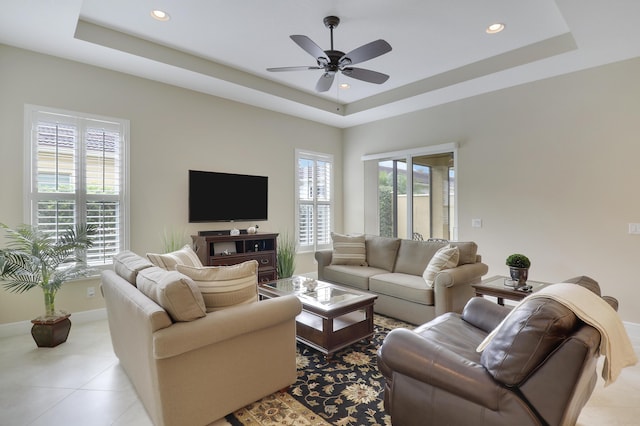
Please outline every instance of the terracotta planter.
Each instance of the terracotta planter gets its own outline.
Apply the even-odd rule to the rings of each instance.
[[[524,268],[510,267],[510,274],[511,278],[513,281],[517,281],[517,285],[518,287],[525,286],[528,278],[528,272],[529,268]]]
[[[70,314],[49,319],[35,319],[31,321],[33,325],[31,331],[32,336],[38,347],[54,347],[62,343],[66,342],[71,326],[71,322],[69,319]]]

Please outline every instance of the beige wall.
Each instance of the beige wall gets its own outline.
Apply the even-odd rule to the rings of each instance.
[[[362,232],[364,219],[372,213],[364,210],[362,155],[453,142],[458,142],[458,190],[459,240],[475,240],[489,268],[489,276],[506,274],[505,257],[514,252],[524,252],[532,261],[530,276],[533,280],[558,281],[575,275],[589,275],[599,281],[604,292],[620,299],[620,312],[623,320],[640,324],[640,276],[637,271],[640,257],[640,235],[628,235],[628,222],[640,222],[640,199],[636,185],[640,184],[640,58],[483,95],[391,119],[347,129],[344,134],[345,224],[345,232]],[[482,218],[483,228],[471,228],[471,218]]]
[[[13,226],[23,222],[23,104],[33,104],[121,118],[130,120],[131,140],[130,160],[131,166],[131,249],[141,254],[162,250],[162,236],[164,229],[184,229],[188,234],[207,229],[230,229],[232,224],[187,224],[187,169],[195,169],[254,174],[269,176],[269,221],[259,223],[261,231],[292,233],[294,220],[294,150],[298,148],[333,154],[336,161],[336,229],[342,226],[341,130],[335,128],[124,74],[0,45],[0,178],[0,222]],[[35,289],[26,294],[16,295],[1,289],[0,294],[0,324],[28,320],[40,315],[44,309],[41,292]],[[96,280],[65,284],[57,299],[57,308],[75,312],[104,307],[100,294],[91,299],[86,298],[86,287],[99,285]],[[312,254],[298,256],[297,273],[316,271]],[[236,228],[245,228],[256,223],[235,223]]]
[[[336,232],[362,232],[365,217],[376,212],[365,211],[362,155],[458,141],[459,240],[476,240],[492,274],[505,274],[504,258],[513,251],[525,252],[532,260],[531,278],[552,281],[584,273],[599,280],[605,293],[620,298],[622,319],[640,324],[639,279],[636,271],[640,254],[640,236],[627,234],[628,222],[640,222],[640,199],[634,185],[640,181],[640,78],[640,58],[509,89],[342,131],[331,127],[118,73],[0,45],[0,222],[14,225],[22,222],[23,106],[28,103],[130,119],[131,127],[131,248],[136,252],[160,251],[163,228],[185,228],[188,234],[203,229],[227,229],[229,224],[189,225],[186,218],[186,170],[191,168],[270,175],[270,220],[260,224],[260,230],[278,232],[293,229],[294,148],[301,148],[334,154],[336,161]],[[28,320],[42,313],[42,296],[37,290],[19,296],[0,289],[0,324]],[[98,285],[92,280],[65,285],[58,297],[58,308],[76,312],[103,307],[101,298],[86,299],[86,287]],[[312,255],[298,255],[298,273],[315,271]],[[471,218],[482,218],[483,228],[471,228]]]

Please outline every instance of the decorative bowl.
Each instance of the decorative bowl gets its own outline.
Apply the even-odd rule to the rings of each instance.
[[[315,279],[307,279],[305,283],[306,290],[311,292],[314,291],[317,287],[318,283],[317,282]]]

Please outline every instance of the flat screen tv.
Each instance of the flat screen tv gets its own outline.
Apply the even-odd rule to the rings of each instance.
[[[259,176],[203,171],[189,170],[189,222],[218,222],[241,221],[262,221],[268,219],[268,176]]]

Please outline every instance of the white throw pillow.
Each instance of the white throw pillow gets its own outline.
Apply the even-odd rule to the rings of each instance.
[[[331,264],[334,265],[347,265],[368,266],[366,259],[366,241],[364,235],[352,236],[338,234],[332,232],[331,237],[333,241],[333,250]]]
[[[254,302],[258,300],[258,263],[255,259],[238,264],[226,266],[194,267],[183,265],[176,265],[177,271],[192,279],[198,287],[203,297],[207,312],[212,312],[236,305]]]
[[[204,267],[194,250],[187,244],[182,249],[169,253],[162,254],[148,253],[146,255],[149,260],[155,265],[167,270],[175,270],[177,264],[195,267]]]
[[[448,245],[441,248],[435,253],[423,273],[423,277],[428,287],[433,288],[435,277],[441,270],[456,267],[459,260],[459,248]]]

